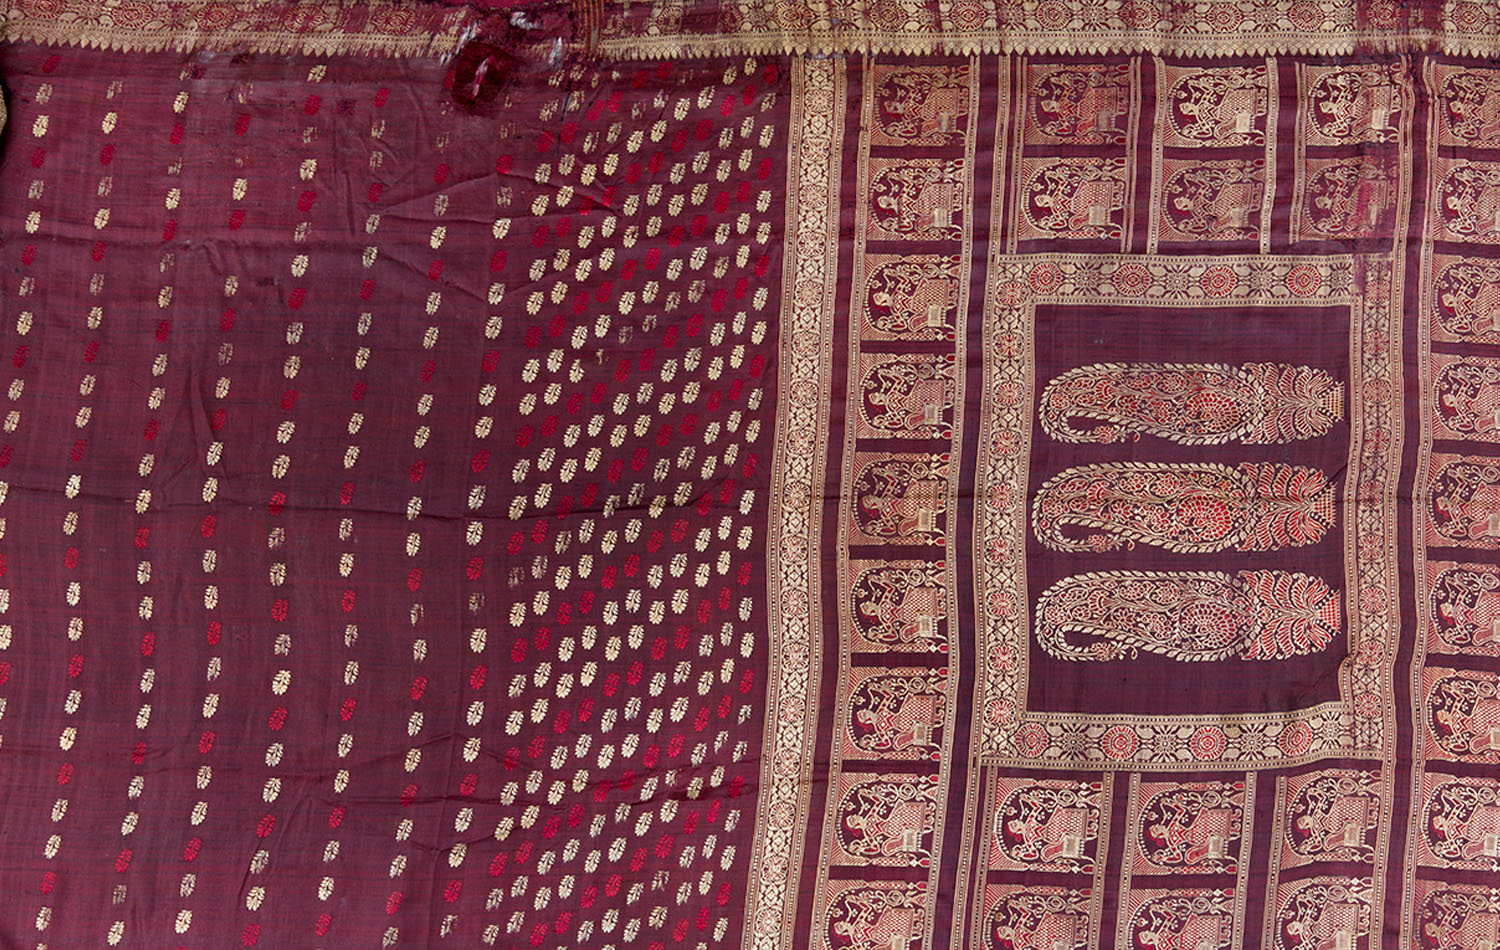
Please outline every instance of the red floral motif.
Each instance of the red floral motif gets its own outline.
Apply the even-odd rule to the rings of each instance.
[[[1323,14],[1316,4],[1308,0],[1299,0],[1291,6],[1288,15],[1293,24],[1302,30],[1310,30],[1320,27],[1323,22]]]
[[[1368,25],[1381,30],[1390,30],[1399,26],[1401,22],[1401,8],[1388,0],[1372,0],[1366,9],[1365,14],[1367,18]]]
[[[1039,294],[1049,294],[1055,291],[1061,285],[1063,277],[1061,270],[1055,263],[1046,262],[1036,265],[1032,270],[1030,276],[1030,283],[1033,290]]]
[[[985,13],[984,6],[975,0],[956,0],[951,9],[950,14],[953,25],[960,29],[972,30],[981,28],[984,24]]]
[[[1355,712],[1359,717],[1370,718],[1377,717],[1381,714],[1384,704],[1383,700],[1378,694],[1366,691],[1355,695],[1353,704]]]
[[[1361,610],[1366,613],[1374,613],[1381,610],[1388,596],[1388,592],[1383,587],[1377,586],[1370,586],[1361,590],[1360,595]]]
[[[1237,29],[1243,20],[1243,15],[1236,5],[1229,3],[1217,3],[1210,7],[1207,13],[1206,21],[1213,30],[1220,32],[1228,32]]]
[[[992,444],[997,452],[1007,455],[1015,454],[1019,446],[1019,437],[1015,430],[1003,429],[994,433]]]
[[[1480,32],[1488,27],[1488,17],[1483,6],[1477,3],[1459,3],[1452,8],[1451,19],[1454,26],[1460,31],[1470,33]]]
[[[902,28],[906,22],[906,14],[900,5],[890,0],[877,0],[869,7],[869,13],[872,24],[878,28],[889,30],[896,30]]]
[[[1012,722],[1014,718],[1014,706],[1010,702],[994,701],[987,705],[987,718],[992,724],[1002,726]]]
[[[1010,547],[1008,543],[1002,539],[996,538],[986,542],[986,560],[992,563],[1007,563],[1009,559]]]
[[[403,8],[375,10],[372,19],[377,29],[383,32],[396,33],[408,33],[418,26],[417,16],[412,10]]]
[[[1136,0],[1123,4],[1120,11],[1120,17],[1129,28],[1138,30],[1153,28],[1158,22],[1160,15],[1157,5],[1151,0]]]
[[[1149,272],[1143,264],[1131,262],[1120,265],[1114,273],[1112,280],[1117,291],[1122,295],[1134,297],[1144,294],[1149,287],[1151,282]]]
[[[153,10],[149,5],[137,2],[125,2],[109,9],[110,18],[115,26],[129,28],[140,27],[153,20]]]
[[[997,483],[986,488],[985,496],[989,505],[995,509],[1002,510],[1008,508],[1014,499],[1014,494],[1010,486]]]
[[[1321,287],[1322,278],[1314,267],[1305,264],[1294,267],[1288,274],[1285,280],[1287,288],[1295,295],[1304,297],[1313,295]]]
[[[1238,280],[1231,268],[1225,265],[1215,265],[1206,269],[1200,280],[1200,284],[1205,293],[1212,297],[1224,297],[1230,294],[1237,285]]]
[[[996,592],[991,594],[989,601],[991,610],[997,615],[1005,619],[1013,619],[1016,615],[1014,596],[1008,592]]]
[[[219,3],[205,6],[196,12],[196,19],[199,29],[206,30],[218,30],[230,27],[238,18],[238,11],[230,4]]]
[[[810,27],[812,22],[810,9],[807,5],[798,3],[785,3],[776,5],[776,16],[784,28],[791,30],[804,30]]]
[[[1311,727],[1305,722],[1298,721],[1287,726],[1277,741],[1277,745],[1286,756],[1293,757],[1303,754],[1310,748],[1313,736]]]
[[[1193,755],[1198,759],[1204,761],[1216,759],[1223,755],[1227,744],[1223,730],[1217,726],[1207,725],[1199,728],[1193,735],[1190,745]]]
[[[1100,739],[1100,746],[1105,756],[1113,760],[1119,761],[1127,759],[1133,755],[1139,746],[1139,738],[1131,727],[1123,725],[1117,725],[1109,728]]]
[[[1067,4],[1061,0],[1046,0],[1038,6],[1036,15],[1041,25],[1047,29],[1061,29],[1071,21],[1071,14]]]
[[[1018,752],[1025,756],[1035,756],[1041,753],[1047,743],[1045,729],[1036,723],[1028,723],[1020,728],[1015,735],[1015,741]],[[1135,738],[1131,733],[1131,739]]]

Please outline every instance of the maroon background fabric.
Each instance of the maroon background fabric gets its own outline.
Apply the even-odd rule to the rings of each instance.
[[[740,931],[766,678],[763,546],[780,279],[787,81],[776,62],[636,65],[513,78],[498,121],[452,109],[438,64],[208,53],[129,55],[20,45],[0,51],[11,116],[0,149],[6,420],[2,442],[0,828],[0,942],[8,946],[333,946],[694,944]]]

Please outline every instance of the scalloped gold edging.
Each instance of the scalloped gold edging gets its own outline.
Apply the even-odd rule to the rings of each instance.
[[[847,55],[991,55],[995,54],[1060,55],[1152,54],[1209,57],[1285,55],[1335,56],[1369,53],[1435,52],[1462,56],[1500,57],[1500,33],[1484,36],[1459,36],[1432,30],[1386,33],[1370,30],[1355,30],[1342,33],[1235,35],[1195,35],[1164,31],[1082,34],[1029,33],[999,29],[964,33],[937,29],[921,31],[884,31],[868,30],[748,32],[731,34],[682,34],[606,37],[597,44],[597,53],[613,59],[694,58],[740,55],[842,56]]]
[[[154,0],[33,0],[0,0],[0,41],[132,52],[231,50],[268,54],[359,55],[404,58],[451,55],[475,24],[477,15],[465,8],[417,5],[396,0],[366,0],[357,4],[335,0],[295,0],[274,7],[249,0],[169,4]]]

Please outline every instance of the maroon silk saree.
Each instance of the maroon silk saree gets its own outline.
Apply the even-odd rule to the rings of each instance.
[[[1500,940],[1500,223],[1500,11],[1491,4],[1325,0],[757,3],[604,0],[567,5],[14,1],[0,4],[0,301],[0,945],[7,947],[551,947],[786,950],[1494,950]]]

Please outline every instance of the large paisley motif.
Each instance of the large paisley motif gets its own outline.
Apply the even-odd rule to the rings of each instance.
[[[1342,628],[1340,595],[1319,578],[1283,571],[1199,572],[1152,572],[1114,571],[1074,575],[1056,582],[1040,596],[1036,610],[1036,638],[1049,655],[1068,660],[1101,661],[1136,657],[1142,650],[1183,661],[1210,661],[1230,659],[1272,660],[1313,653],[1326,648]]]
[[[1187,445],[1209,445],[1236,442],[1256,444],[1281,443],[1322,436],[1343,416],[1344,386],[1322,369],[1278,363],[1251,363],[1238,366],[1210,363],[1098,363],[1072,369],[1052,379],[1042,393],[1039,408],[1041,427],[1051,438],[1065,442],[1114,443],[1149,435]]]
[[[1317,543],[1334,522],[1334,487],[1319,470],[1274,463],[1244,463],[1236,468],[1212,463],[1165,464],[1142,462],[1093,464],[1068,469],[1041,486],[1034,503],[1033,520],[1037,539],[1051,549],[1067,551],[1100,551],[1132,546],[1138,542],[1181,553],[1208,553],[1230,549],[1262,551]]]

